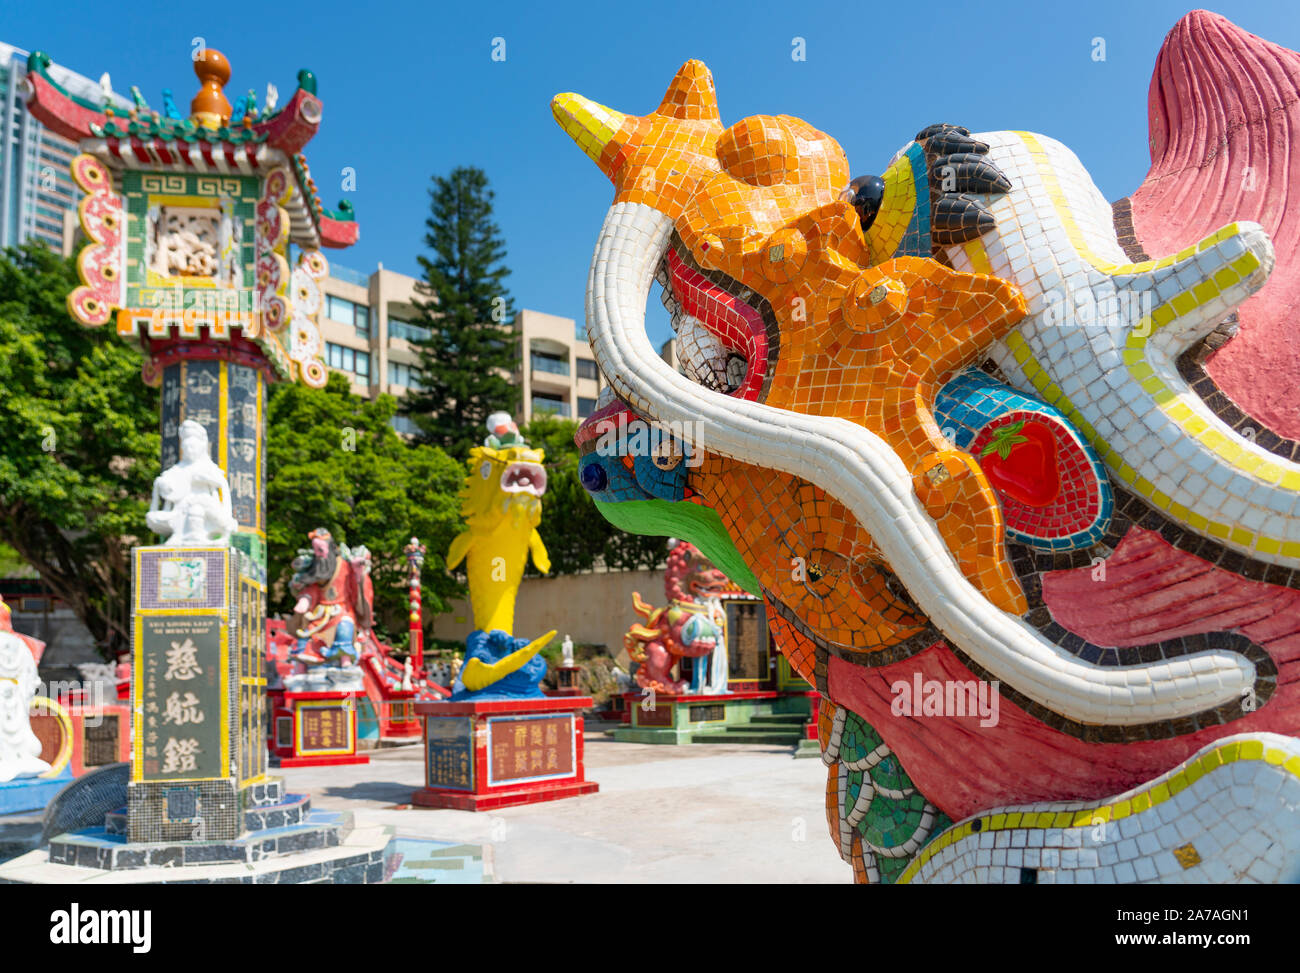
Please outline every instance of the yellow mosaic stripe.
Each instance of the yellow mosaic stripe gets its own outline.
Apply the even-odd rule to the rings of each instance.
[[[896,252],[903,239],[916,207],[916,195],[915,180],[909,158],[904,153],[887,168],[882,177],[885,184],[885,189],[879,212],[865,234],[872,257],[873,264],[889,259]]]
[[[1091,251],[1073,217],[1066,197],[1057,180],[1046,151],[1032,133],[1019,131],[1012,133],[1019,137],[1029,152],[1066,232],[1075,250],[1099,272],[1109,276],[1145,274],[1168,267],[1201,251],[1206,244],[1205,240],[1175,254],[1161,258],[1134,263],[1116,264],[1099,257]],[[1210,244],[1220,241],[1219,233],[1208,239]]]
[[[1217,768],[1241,760],[1263,760],[1270,764],[1280,766],[1300,780],[1300,756],[1288,756],[1284,750],[1266,747],[1259,739],[1222,744],[1147,789],[1112,803],[1070,811],[1014,812],[999,812],[980,816],[948,829],[923,848],[898,878],[897,884],[910,883],[924,865],[940,851],[976,833],[1020,829],[1076,828],[1094,826],[1144,812],[1166,801]],[[977,819],[981,823],[980,831],[976,832],[972,826]]]
[[[969,260],[975,273],[993,276],[994,272],[985,250],[980,240],[976,239],[966,243],[963,248]]]
[[[1182,292],[1157,307],[1139,324],[1149,324],[1147,335],[1129,334],[1124,353],[1126,367],[1163,412],[1188,436],[1204,444],[1228,464],[1246,474],[1289,490],[1300,490],[1300,471],[1288,470],[1247,450],[1200,417],[1161,380],[1145,357],[1145,345],[1151,334],[1258,270],[1261,261],[1253,254],[1247,252],[1211,279]],[[1258,534],[1242,526],[1214,521],[1170,498],[1134,470],[1097,432],[1033,358],[1031,350],[1017,331],[1005,340],[1038,392],[1068,415],[1092,442],[1112,471],[1152,504],[1198,532],[1264,553],[1300,558],[1300,543]],[[1240,232],[1238,224],[1231,224],[1178,253],[1155,260],[1120,265],[1102,259],[1091,251],[1074,219],[1043,148],[1032,134],[1018,133],[1029,151],[1074,249],[1099,272],[1110,276],[1148,273],[1187,259]]]

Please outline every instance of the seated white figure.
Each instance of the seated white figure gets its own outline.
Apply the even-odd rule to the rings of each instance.
[[[165,546],[226,544],[238,525],[233,515],[229,482],[223,471],[210,457],[207,433],[202,425],[192,420],[185,420],[179,428],[181,460],[155,479],[149,511],[146,518],[149,528],[166,537]]]
[[[34,777],[49,771],[51,766],[39,757],[43,746],[31,729],[29,707],[40,685],[36,662],[28,645],[15,634],[0,630],[0,784],[17,778]]]

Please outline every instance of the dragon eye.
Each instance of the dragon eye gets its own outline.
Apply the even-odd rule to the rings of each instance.
[[[862,229],[867,230],[875,219],[882,203],[885,185],[881,177],[872,175],[856,177],[840,194],[841,201],[850,202],[859,216]]]

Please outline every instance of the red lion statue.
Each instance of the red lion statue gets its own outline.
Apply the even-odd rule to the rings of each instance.
[[[642,600],[638,591],[633,594],[634,609],[645,621],[631,626],[624,638],[624,645],[633,661],[640,664],[634,677],[641,688],[668,695],[705,691],[703,667],[697,667],[691,681],[672,678],[672,668],[682,658],[701,659],[720,649],[725,654],[727,624],[718,599],[741,594],[740,590],[689,542],[670,539],[670,550],[665,571],[666,607],[655,609]]]

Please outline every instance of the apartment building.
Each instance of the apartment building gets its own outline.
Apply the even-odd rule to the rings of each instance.
[[[414,343],[427,335],[415,307],[417,279],[379,267],[368,276],[331,261],[329,277],[322,284],[326,302],[319,316],[327,366],[349,378],[354,393],[369,398],[385,392],[399,398],[419,383],[419,352]],[[520,357],[511,378],[522,390],[522,408],[516,420],[524,423],[543,410],[571,418],[584,418],[594,410],[601,384],[599,374],[585,340],[573,320],[524,309],[515,316],[514,328],[519,338]],[[415,433],[415,425],[408,417],[398,416],[393,425],[402,433]]]
[[[67,252],[77,225],[76,206],[82,194],[70,177],[70,162],[78,153],[77,144],[44,128],[25,108],[24,82],[28,52],[0,41],[0,247],[14,246],[35,238],[56,251]],[[100,84],[57,65],[48,68],[53,79],[70,93],[102,104],[106,98],[125,112],[131,103],[117,94],[106,95]]]
[[[584,419],[595,411],[602,379],[585,337],[570,319],[531,310],[521,310],[516,317],[515,329],[519,337],[520,363],[513,378],[521,387],[525,422],[541,412],[550,412],[566,418]]]
[[[384,269],[381,263],[371,274],[363,274],[331,261],[329,277],[323,281],[324,302],[318,319],[325,348],[323,357],[329,367],[347,377],[355,394],[368,398],[387,393],[400,398],[418,382],[418,353],[411,342],[427,335],[426,331],[415,323],[419,316],[415,303],[416,278]],[[416,428],[409,418],[398,415],[393,424],[400,432],[413,433]]]
[[[662,360],[679,373],[683,371],[677,351],[676,338],[670,338],[661,345],[660,356]]]

